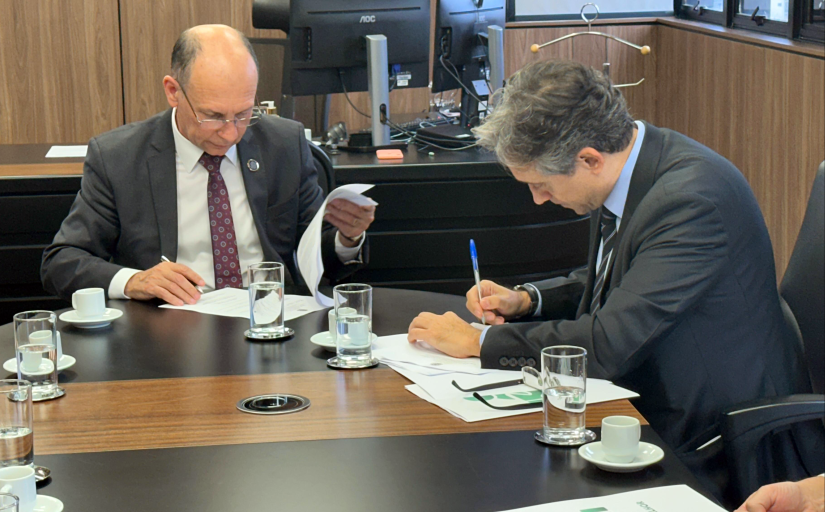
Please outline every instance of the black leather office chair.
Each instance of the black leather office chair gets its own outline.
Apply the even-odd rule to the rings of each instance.
[[[821,473],[825,464],[825,397],[821,394],[806,394],[764,399],[741,405],[722,414],[720,422],[722,440],[730,478],[727,498],[730,506],[737,506],[761,485],[783,480],[794,480]],[[804,219],[787,269],[780,287],[780,293],[792,314],[790,320],[798,325],[814,393],[823,393],[825,358],[825,260],[824,252],[825,244],[825,161],[818,169]],[[792,436],[782,430],[793,430]],[[799,462],[795,465],[788,460]]]
[[[318,175],[318,182],[326,195],[335,188],[335,178],[333,166],[330,158],[323,149],[310,142],[309,144],[313,157]]]

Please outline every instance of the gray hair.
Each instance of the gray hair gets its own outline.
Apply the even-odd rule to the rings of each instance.
[[[524,67],[510,78],[506,87],[498,91],[491,102],[495,107],[483,124],[473,130],[482,147],[495,152],[500,162],[509,167],[535,166],[538,171],[547,174],[572,174],[575,169],[575,159],[582,148],[591,147],[600,152],[611,153],[619,152],[628,146],[632,137],[634,124],[622,95],[601,72],[573,61],[554,60],[537,62]]]
[[[188,81],[190,73],[190,66],[203,48],[197,36],[190,28],[181,33],[174,45],[171,57],[171,76],[177,80],[181,85],[185,86]],[[251,44],[247,37],[237,30],[233,29],[238,37],[239,37],[255,63],[256,69],[258,69],[258,62],[257,57]]]

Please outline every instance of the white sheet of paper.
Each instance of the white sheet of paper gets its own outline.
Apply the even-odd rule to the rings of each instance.
[[[333,305],[333,300],[318,292],[318,286],[324,271],[321,248],[322,225],[327,203],[336,198],[346,199],[360,206],[378,205],[376,202],[361,194],[375,186],[364,184],[349,184],[337,188],[329,194],[302,236],[297,251],[297,263],[303,278],[319,305],[329,307]]]
[[[482,369],[480,359],[476,358],[459,359],[448,356],[442,353],[423,342],[412,344],[408,342],[406,333],[397,335],[387,336],[377,338],[374,343],[373,356],[386,363],[393,361],[417,365],[435,370],[467,373],[472,374],[484,374],[490,371]]]
[[[176,309],[220,316],[236,317],[250,319],[249,291],[245,289],[229,288],[219,290],[203,294],[195,305],[174,306],[169,304],[160,305],[161,308]],[[285,295],[284,312],[285,322],[312,312],[324,309],[311,296]]]
[[[57,145],[50,148],[45,156],[47,158],[85,158],[87,151],[87,145],[79,145],[57,146]]]
[[[606,496],[551,503],[509,510],[505,512],[578,512],[582,510],[609,510],[609,512],[649,512],[653,511],[666,512],[724,512],[724,510],[706,498],[696,491],[685,485],[675,485],[634,491]]]
[[[483,375],[471,375],[459,373],[452,373],[436,375],[423,375],[407,367],[402,367],[393,362],[387,362],[388,366],[416,384],[405,387],[418,396],[440,407],[451,414],[468,422],[473,422],[541,411],[540,406],[533,410],[511,411],[504,411],[493,409],[475,399],[470,392],[463,392],[451,384],[453,380],[466,389],[493,383],[516,380],[521,377],[521,373],[516,371],[492,370]],[[500,388],[479,392],[487,401],[498,406],[504,406],[525,403],[541,403],[541,391],[522,384],[504,388]],[[640,396],[633,392],[615,385],[608,381],[599,379],[587,379],[587,404],[591,404]]]

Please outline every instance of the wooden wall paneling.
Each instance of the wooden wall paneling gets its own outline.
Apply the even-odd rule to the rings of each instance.
[[[645,82],[639,86],[623,90],[631,112],[635,118],[644,119],[655,123],[656,110],[655,91],[656,93],[658,32],[656,25],[614,25],[616,26],[598,26],[599,31],[611,34],[639,45],[649,45],[652,49],[651,55],[643,56],[637,51],[613,41],[608,42],[608,57],[611,64],[611,79],[616,83],[636,82],[640,78],[645,77]],[[586,31],[586,27],[546,27],[544,28],[509,29],[505,30],[505,53],[506,73],[508,77],[529,63],[551,59],[573,59],[601,70],[604,58],[604,39],[593,36],[581,36],[543,48],[536,55],[530,51],[530,46],[535,43],[541,44],[574,32]]]
[[[196,25],[213,23],[229,25],[239,30],[249,37],[262,38],[285,37],[282,31],[253,29],[251,19],[252,0],[234,0],[230,3],[223,0],[186,0],[182,1],[154,0],[120,0],[123,55],[123,78],[126,109],[125,118],[127,123],[142,120],[169,107],[162,90],[162,78],[169,73],[171,52],[174,43],[182,31]]]
[[[65,0],[56,2],[0,0],[0,120],[0,144],[85,142],[93,135],[119,126],[123,120],[121,87],[117,0]]]
[[[773,245],[778,279],[782,278],[800,227],[816,168],[825,157],[825,62],[821,59],[704,35],[671,27],[660,26],[659,76],[656,89],[658,125],[676,130],[706,145],[732,161],[748,180],[762,209]]]

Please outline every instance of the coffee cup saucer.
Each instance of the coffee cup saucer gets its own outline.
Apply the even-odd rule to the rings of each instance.
[[[64,354],[58,362],[58,371],[62,371],[71,367],[76,363],[76,359],[72,356]],[[51,362],[46,359],[43,359],[36,373],[27,372],[26,375],[45,375],[51,372]],[[17,373],[17,358],[11,358],[3,363],[3,369],[10,373]]]
[[[62,512],[64,508],[64,505],[61,500],[53,497],[38,494],[34,506],[34,512]]]
[[[59,316],[60,320],[71,324],[79,328],[89,329],[105,327],[115,320],[121,317],[123,313],[121,310],[106,307],[105,314],[95,317],[81,317],[76,310],[70,310],[63,313]]]
[[[664,456],[664,451],[659,447],[653,444],[644,442],[639,442],[639,450],[636,456],[631,462],[625,463],[621,463],[608,461],[605,457],[604,450],[601,442],[594,442],[581,446],[578,450],[580,456],[605,471],[620,473],[626,473],[638,471],[646,467],[661,461]]]
[[[335,353],[336,349],[336,342],[332,338],[331,334],[327,331],[323,331],[313,335],[310,339],[311,342],[324,348]],[[377,339],[377,335],[374,333],[371,334],[371,339],[373,342]]]

